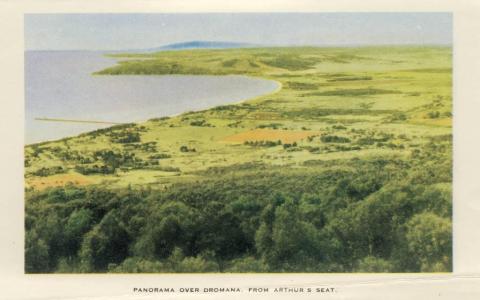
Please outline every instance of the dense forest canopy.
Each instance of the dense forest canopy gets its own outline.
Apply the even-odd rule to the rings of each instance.
[[[420,272],[451,271],[451,137],[447,136],[443,140],[432,142],[419,152],[407,157],[387,157],[313,164],[305,171],[294,173],[275,168],[258,172],[254,169],[238,175],[235,170],[227,169],[216,179],[195,183],[174,185],[164,190],[126,188],[115,190],[99,187],[77,187],[73,185],[45,190],[41,192],[27,192],[26,209],[26,272],[33,272]]]

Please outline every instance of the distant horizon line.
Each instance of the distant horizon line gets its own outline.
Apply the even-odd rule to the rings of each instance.
[[[173,49],[159,49],[155,52],[167,51],[198,50],[202,49],[215,50],[237,49],[260,48],[302,47],[331,48],[341,48],[364,47],[388,47],[386,46],[394,47],[411,46],[426,47],[439,46],[448,47],[446,46],[452,47],[454,43],[431,43],[427,44],[419,43],[398,43],[394,44],[390,43],[376,43],[368,44],[360,43],[358,44],[321,44],[323,45],[315,44],[293,44],[271,45],[264,45],[250,44],[252,46],[240,47],[210,48],[206,47]],[[131,49],[73,49],[75,48],[67,49],[25,49],[24,52],[37,51],[73,51],[106,52],[123,52],[121,51],[129,52],[149,50],[155,48],[167,47],[171,45],[186,43],[195,41],[187,41],[185,42],[181,42],[143,48]],[[237,42],[231,42],[234,43],[249,45],[250,43]],[[204,42],[212,42],[210,41],[201,41]],[[222,44],[222,41],[218,42]]]

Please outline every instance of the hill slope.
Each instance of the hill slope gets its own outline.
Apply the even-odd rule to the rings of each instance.
[[[112,56],[131,58],[95,74],[99,75],[148,74],[240,74],[277,80],[283,87],[276,92],[234,105],[221,106],[168,118],[153,119],[141,124],[120,125],[53,142],[27,146],[25,150],[27,197],[27,268],[29,272],[105,272],[246,272],[312,272],[451,271],[451,49],[444,47],[393,47],[327,48],[294,48],[261,48],[167,51],[157,53],[117,54]],[[71,235],[54,231],[57,226],[70,228]],[[70,245],[54,251],[57,239]],[[120,250],[110,254],[112,247]]]

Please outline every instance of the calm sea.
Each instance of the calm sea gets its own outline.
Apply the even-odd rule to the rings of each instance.
[[[197,110],[236,102],[274,91],[278,86],[277,82],[241,76],[186,76],[182,75],[164,76],[104,76],[95,76],[91,73],[116,64],[115,60],[104,56],[99,52],[77,51],[29,51],[25,53],[26,141],[27,144],[66,137],[108,126],[103,124],[87,124],[39,121],[34,118],[51,118],[116,122],[136,122],[158,117],[173,115],[188,111]]]

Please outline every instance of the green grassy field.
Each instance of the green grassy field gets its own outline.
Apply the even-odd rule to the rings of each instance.
[[[94,249],[92,238],[106,230],[106,219],[124,220],[125,214],[110,216],[109,210],[122,211],[117,205],[95,213],[85,238],[73,246],[70,254],[49,253],[50,266],[32,264],[27,271],[70,272],[279,272],[332,272],[451,271],[451,195],[452,51],[450,47],[394,46],[390,47],[318,48],[313,47],[170,51],[150,54],[114,54],[120,61],[115,66],[96,72],[94,76],[189,74],[227,75],[237,74],[275,80],[282,86],[273,93],[239,103],[150,120],[140,124],[123,124],[65,139],[25,146],[25,176],[27,195],[27,210],[35,221],[55,209],[56,193],[62,192],[66,207],[78,213],[82,197],[94,202],[104,198],[89,196],[91,189],[103,189],[106,194],[127,190],[140,192],[139,201],[165,217],[154,215],[147,218],[164,222],[166,214],[176,220],[176,234],[151,227],[150,223],[126,224],[127,245],[122,245],[125,236],[111,243],[121,243],[125,253],[110,261],[96,261],[96,257],[109,256]],[[193,218],[177,203],[183,203],[207,219],[221,211],[230,216],[213,226],[242,228],[242,232],[217,232],[214,236],[242,236],[237,240],[220,240],[217,248],[210,248],[197,241],[176,240],[173,236],[194,232],[197,225],[184,225],[181,220]],[[42,226],[26,240],[31,246],[30,261],[34,262],[46,251],[40,243]],[[70,213],[56,216],[58,224],[69,224]],[[209,227],[197,235],[216,230]],[[132,201],[138,197],[121,195]],[[289,232],[288,228],[297,228],[299,232]],[[157,241],[150,247],[146,241]],[[48,237],[41,242],[48,245]]]
[[[119,128],[43,144],[26,147],[26,182],[40,188],[38,181],[45,179],[33,175],[41,168],[60,166],[66,171],[75,171],[78,160],[64,158],[61,154],[67,149],[91,160],[91,164],[104,165],[104,161],[91,157],[94,151],[106,149],[119,153],[127,151],[147,164],[152,154],[161,153],[170,156],[156,161],[160,164],[137,169],[134,173],[120,170],[111,175],[90,176],[94,183],[109,182],[116,186],[169,184],[181,180],[202,179],[198,172],[214,167],[222,167],[258,161],[268,164],[299,167],[306,161],[385,155],[405,155],[426,141],[427,137],[451,134],[451,49],[439,47],[373,47],[369,48],[285,48],[173,51],[154,54],[116,55],[143,59],[123,61],[118,65],[95,73],[104,75],[133,74],[211,74],[215,75],[242,74],[275,80],[281,83],[281,89],[274,93],[249,100],[237,105],[220,106],[204,111],[187,113],[177,117],[154,120],[125,129]],[[223,141],[230,136],[257,128],[296,132],[306,130],[312,132],[311,137],[298,140],[295,147],[285,149],[282,145],[267,147],[245,145],[240,139],[237,143]],[[129,143],[111,142],[110,132],[137,132],[141,138],[134,145],[156,143],[148,152],[140,147],[134,148]],[[348,143],[325,142],[321,138],[322,134],[348,138]],[[194,148],[196,152],[180,152],[181,145]],[[175,172],[160,170],[163,166],[180,170]]]

